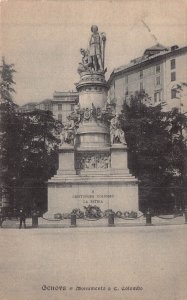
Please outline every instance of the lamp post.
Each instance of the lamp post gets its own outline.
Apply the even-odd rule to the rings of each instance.
[[[13,204],[12,205],[13,211],[14,213],[16,206],[16,205],[15,201],[16,203],[15,198],[15,189],[16,179],[15,175],[12,179],[13,183]]]
[[[38,218],[40,213],[38,212],[40,211],[34,210],[32,213],[32,227],[34,228],[38,228]]]

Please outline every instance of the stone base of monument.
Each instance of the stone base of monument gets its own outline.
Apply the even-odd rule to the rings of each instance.
[[[79,209],[84,212],[84,208],[90,205],[99,207],[103,211],[110,209],[116,212],[119,211],[123,212],[128,211],[132,211],[139,212],[138,180],[129,173],[127,166],[127,149],[126,145],[119,144],[115,144],[110,148],[111,163],[110,167],[105,169],[87,169],[75,171],[75,159],[74,150],[72,146],[61,147],[59,154],[59,169],[54,177],[48,181],[48,211],[45,216],[49,218],[54,218],[54,214],[59,213],[71,213],[73,209]]]
[[[138,183],[136,179],[131,176],[118,175],[100,176],[102,175],[94,176],[81,176],[77,175],[75,176],[67,176],[63,178],[62,176],[57,176],[48,182],[48,210],[47,217],[53,218],[55,213],[71,213],[72,210],[78,208],[84,212],[84,206],[93,205],[99,206],[102,211],[109,209],[122,212],[129,211],[139,211],[138,198]]]

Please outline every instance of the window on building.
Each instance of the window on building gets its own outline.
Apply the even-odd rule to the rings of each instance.
[[[128,82],[128,76],[129,75],[125,76],[125,83],[127,86]]]
[[[58,114],[58,121],[62,122],[62,114]]]
[[[176,60],[174,59],[173,58],[170,62],[171,66],[171,70],[176,68]]]
[[[74,104],[71,104],[71,111],[75,110],[74,109]]]
[[[140,79],[143,78],[143,70],[140,70]]]
[[[160,65],[157,65],[156,68],[156,73],[160,73]]]
[[[50,108],[50,104],[46,104],[45,106],[45,110],[48,110],[46,111],[50,110],[51,106]]]
[[[160,91],[156,92],[154,94],[154,103],[157,103],[161,101],[161,95]]]
[[[156,79],[156,85],[160,85],[160,76],[157,76]]]
[[[173,99],[177,97],[177,93],[176,89],[171,89],[171,99]]]
[[[176,79],[176,72],[171,72],[171,81],[175,81]]]
[[[143,82],[140,82],[140,91],[143,91]]]
[[[62,111],[62,104],[58,104],[58,111]]]

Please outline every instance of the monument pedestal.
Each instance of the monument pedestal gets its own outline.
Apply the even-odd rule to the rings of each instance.
[[[71,176],[57,177],[53,179],[48,182],[48,216],[53,218],[55,213],[71,213],[72,209],[78,208],[84,212],[84,206],[93,205],[99,206],[103,212],[104,210],[110,209],[123,212],[128,211],[139,211],[138,200],[138,181],[134,177],[130,176],[115,176],[111,175],[107,176],[81,176],[77,175],[70,177]]]
[[[129,174],[129,170],[127,166],[127,145],[121,144],[113,144],[111,148],[111,174]]]
[[[111,160],[110,165],[105,168],[100,168],[99,165],[94,164],[93,168],[75,170],[74,165],[74,157],[80,160],[79,152],[74,156],[74,152],[72,147],[63,147],[59,153],[59,169],[54,177],[48,181],[48,210],[47,217],[53,218],[55,213],[71,213],[72,210],[78,208],[82,211],[84,211],[84,207],[90,205],[99,207],[103,211],[110,209],[123,212],[128,211],[139,211],[138,180],[129,173],[127,166],[127,149],[126,145],[119,144],[115,144],[110,148],[105,148],[105,152],[101,152],[108,155],[110,149],[112,154],[110,154]],[[89,158],[93,151],[80,152],[85,154],[81,156],[83,159],[86,152]],[[102,154],[98,151],[94,151],[96,159],[97,157],[97,152],[100,156]]]
[[[70,145],[66,144],[65,144],[59,148],[59,168],[57,172],[57,175],[74,175],[76,174],[75,167],[75,160],[74,162],[75,154],[74,147]]]

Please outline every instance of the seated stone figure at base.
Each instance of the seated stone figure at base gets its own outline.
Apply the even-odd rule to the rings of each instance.
[[[74,122],[73,120],[69,120],[65,125],[63,129],[62,130],[60,138],[61,140],[61,144],[69,144],[73,145],[74,144],[75,130]]]
[[[119,117],[117,114],[111,121],[110,128],[110,132],[111,144],[119,143],[126,144],[125,136],[124,132],[121,127],[121,123],[120,122]]]

